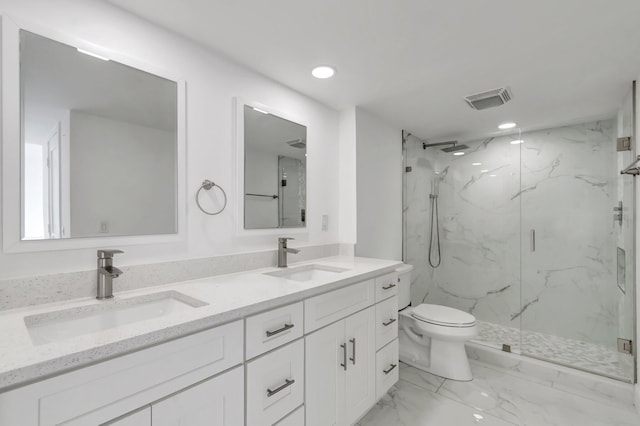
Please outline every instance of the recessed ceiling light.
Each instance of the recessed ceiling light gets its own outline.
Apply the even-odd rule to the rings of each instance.
[[[522,140],[514,140],[509,143],[515,145],[524,143],[524,141]]]
[[[475,162],[471,164],[473,165],[471,166],[479,166],[483,164],[479,162]]]
[[[504,123],[499,125],[498,128],[501,130],[511,129],[515,127],[516,127],[516,123],[510,122],[506,123]]]
[[[459,156],[464,155],[464,152],[454,152],[453,155],[455,156]]]
[[[494,174],[491,174],[488,176],[492,177],[496,177],[498,175]]]
[[[490,170],[486,169],[484,169],[479,172],[483,173],[486,173]]]
[[[317,66],[319,67],[315,67],[312,71],[312,75],[317,78],[320,79],[326,79],[332,77],[335,73],[335,69],[329,66]]]

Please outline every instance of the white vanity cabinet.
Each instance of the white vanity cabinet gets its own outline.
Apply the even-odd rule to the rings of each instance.
[[[234,322],[164,343],[32,384],[0,395],[0,425],[41,426],[50,426],[62,424],[70,426],[99,425],[114,420],[126,425],[126,417],[118,419],[126,413],[130,413],[218,374],[243,362],[243,321]],[[244,406],[244,393],[240,393],[240,406]]]
[[[305,336],[306,354],[306,426],[349,425],[354,423],[371,408],[374,404],[397,380],[398,353],[397,348],[397,319],[396,274],[389,274],[305,300],[305,330],[312,333]],[[379,368],[387,369],[390,364],[396,364],[388,373],[378,372]]]
[[[246,396],[247,400],[246,409],[246,419],[247,425],[256,426],[268,426],[272,425],[303,404],[304,400],[304,383],[305,379],[304,362],[304,341],[300,339],[256,359],[249,361],[246,365],[247,383]]]
[[[270,426],[282,419],[304,403],[305,376],[304,371],[304,342],[302,338],[304,332],[303,301],[247,317],[245,321],[246,337],[246,424],[253,426]]]
[[[0,394],[0,426],[50,426],[63,424],[69,426],[99,425],[104,426],[301,426],[353,425],[398,379],[397,300],[394,274],[385,274],[266,311],[225,324],[104,361]]]
[[[129,414],[123,416],[115,420],[105,423],[99,426],[151,426],[151,406],[146,407]]]
[[[312,330],[335,320],[339,320],[314,332],[305,337],[306,368],[306,425],[348,425],[353,423],[375,403],[375,374],[376,328],[373,279],[305,300],[305,329]]]
[[[151,405],[151,426],[244,426],[244,374],[243,367],[239,366],[230,371],[200,383]]]

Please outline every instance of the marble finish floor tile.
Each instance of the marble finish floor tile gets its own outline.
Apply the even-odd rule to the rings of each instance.
[[[588,398],[560,390],[517,376],[511,375],[509,371],[471,362],[474,380],[470,382],[459,382],[443,379],[404,364],[400,364],[400,380],[379,403],[370,410],[356,425],[363,426],[388,426],[401,425],[424,426],[505,425],[544,426],[548,425],[615,426],[640,425],[640,418],[631,405],[613,404],[595,396]]]
[[[399,371],[399,379],[408,382],[433,392],[436,392],[445,381],[446,379],[439,377],[403,363],[401,361],[401,367]]]
[[[584,397],[511,375],[507,371],[475,363],[471,364],[474,380],[471,382],[457,382],[448,380],[438,389],[438,394],[465,404],[478,410],[518,425],[554,425],[631,426],[640,424],[640,419],[632,406],[611,405],[600,399]]]
[[[513,424],[505,421],[433,392],[400,379],[397,385],[393,386],[386,396],[358,422],[357,426],[470,426],[474,425],[495,426],[512,426]]]
[[[564,365],[577,368],[623,380],[630,380],[633,376],[633,358],[629,355],[619,353],[616,348],[561,337],[542,333],[525,330],[521,332],[519,329],[478,320],[479,336],[473,341],[477,343],[484,344],[501,349],[503,344],[510,344],[512,352],[521,353],[545,360],[549,360]]]

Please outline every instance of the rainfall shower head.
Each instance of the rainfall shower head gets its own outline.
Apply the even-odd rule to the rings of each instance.
[[[469,148],[467,145],[462,144],[458,145],[459,144],[454,144],[453,146],[445,148],[442,149],[443,152],[448,152],[446,153],[452,152],[456,152],[465,150]]]
[[[423,150],[428,148],[438,146],[451,145],[440,150],[448,153],[451,152],[455,152],[465,150],[469,148],[467,145],[461,144],[459,146],[458,141],[449,141],[445,142],[433,143],[429,144],[423,142]]]

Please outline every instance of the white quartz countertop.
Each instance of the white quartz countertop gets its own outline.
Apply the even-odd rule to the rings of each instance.
[[[117,280],[114,280],[115,298],[107,301],[86,298],[16,309],[0,313],[0,392],[4,391],[67,371],[111,358],[251,315],[255,313],[300,300],[394,271],[402,262],[377,259],[338,256],[291,264],[289,268],[311,264],[348,269],[330,278],[299,282],[263,274],[280,269],[272,267],[169,284],[125,292],[117,292]],[[25,323],[25,318],[70,309],[91,310],[94,306],[166,291],[175,291],[205,303],[206,305],[158,318],[134,322],[126,325],[43,344],[34,344]]]

